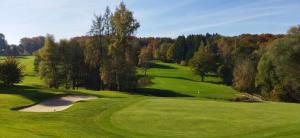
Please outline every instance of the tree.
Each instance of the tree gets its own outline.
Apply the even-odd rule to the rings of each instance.
[[[109,8],[110,7],[107,7],[103,16],[101,15],[95,15],[95,19],[93,21],[90,32],[89,33],[92,39],[88,40],[86,45],[85,52],[85,61],[89,67],[90,72],[87,76],[87,81],[88,81],[93,85],[89,86],[96,89],[102,89],[104,88],[103,84],[102,75],[101,74],[105,71],[101,71],[104,70],[106,64],[104,63],[107,57],[108,47],[108,46],[110,42],[111,33],[113,32],[111,21],[112,14]]]
[[[84,60],[84,56],[82,48],[80,47],[78,42],[75,40],[73,39],[69,41],[67,40],[61,40],[58,45],[60,53],[60,60],[59,67],[59,71],[61,75],[61,84],[64,84],[66,89],[70,89],[72,87],[73,89],[78,88],[78,86],[82,81],[83,83],[84,75],[84,66],[85,68]]]
[[[84,54],[83,50],[80,46],[79,42],[73,39],[73,40],[70,41],[69,44],[70,55],[66,55],[69,56],[70,56],[70,66],[71,64],[70,71],[70,78],[72,82],[72,87],[73,89],[77,88],[78,90],[79,85],[83,82],[84,76],[86,70],[82,67],[85,67],[84,60]]]
[[[60,56],[59,70],[60,74],[61,74],[60,79],[61,84],[65,84],[65,88],[68,89],[70,88],[71,84],[71,74],[72,64],[71,53],[72,55],[71,47],[68,40],[66,40],[62,39],[58,44],[58,48]]]
[[[165,42],[161,44],[159,50],[160,55],[159,59],[164,62],[168,62],[168,60],[167,56],[168,50],[172,45],[171,43]]]
[[[181,61],[185,59],[186,51],[186,47],[185,36],[179,36],[176,41],[174,47],[174,60],[176,63],[180,63]]]
[[[132,12],[128,10],[123,2],[121,2],[121,3],[117,9],[112,17],[112,27],[114,31],[112,35],[112,43],[109,48],[109,52],[111,59],[111,68],[112,72],[110,73],[111,77],[115,78],[115,84],[107,84],[112,86],[114,85],[116,86],[116,90],[125,90],[130,89],[135,87],[136,83],[136,76],[134,58],[134,53],[132,45],[130,45],[129,41],[132,34],[138,29],[140,25],[139,24],[134,17]],[[110,81],[106,81],[106,83],[113,83]]]
[[[169,45],[169,49],[168,47],[166,58],[167,58],[167,62],[174,62],[174,55],[175,45],[174,44],[170,46]]]
[[[233,76],[234,62],[233,51],[235,43],[234,39],[230,38],[224,38],[226,37],[222,38],[218,41],[218,47],[219,45],[218,51],[220,58],[218,69],[218,71],[217,71],[224,84],[230,85],[232,84]]]
[[[95,18],[91,27],[90,34],[92,37],[93,38],[89,41],[87,41],[88,43],[85,49],[85,61],[90,68],[92,74],[88,79],[94,80],[94,81],[96,84],[95,88],[98,89],[103,89],[101,77],[100,75],[101,69],[103,66],[103,60],[105,52],[103,46],[104,48],[104,42],[103,44],[104,38],[104,18],[100,15],[95,15]]]
[[[55,88],[59,88],[59,86],[61,83],[61,76],[59,68],[60,66],[60,56],[61,56],[59,52],[60,52],[58,46],[55,42],[54,37],[51,35],[47,35],[45,40],[45,44],[43,48],[38,51],[38,57],[40,61],[39,64],[39,73],[42,79],[44,79],[47,84],[50,88],[54,87]]]
[[[240,91],[253,92],[254,92],[255,85],[255,81],[256,67],[250,59],[246,59],[242,61],[240,62],[242,63],[237,63],[234,68],[233,75],[234,76],[233,83],[234,88]]]
[[[185,62],[188,63],[190,59],[192,59],[195,52],[197,52],[197,51],[200,46],[204,46],[205,45],[204,40],[204,36],[202,35],[188,35],[186,39],[186,43]]]
[[[21,53],[25,55],[31,55],[31,54],[44,46],[45,38],[46,37],[40,36],[39,37],[27,38],[22,38],[20,41],[20,48],[22,49]]]
[[[291,34],[284,38],[274,41],[271,45],[267,47],[267,49],[265,53],[259,62],[258,67],[258,73],[256,76],[256,85],[260,90],[263,95],[267,98],[276,100],[280,100],[296,102],[300,102],[300,43],[300,37],[297,35]]]
[[[3,82],[5,86],[10,86],[14,84],[14,83],[18,83],[21,82],[24,76],[23,70],[23,66],[17,61],[15,57],[6,57],[6,58],[3,63],[0,64],[0,81],[2,81]]]
[[[212,70],[213,59],[214,58],[213,54],[209,53],[208,51],[208,47],[206,46],[201,46],[198,51],[195,53],[191,63],[195,74],[197,74],[201,76],[201,81],[204,81],[204,78],[207,73]]]
[[[291,27],[288,31],[288,35],[296,36],[300,36],[300,25],[296,25],[298,26]]]
[[[148,48],[150,47],[144,47],[143,49],[142,47],[139,57],[139,64],[143,69],[144,67],[144,76],[147,76],[147,71],[148,65],[151,59],[152,54],[150,49]]]
[[[233,74],[233,68],[234,68],[232,64],[228,63],[224,63],[218,67],[218,73],[220,77],[221,78],[223,83],[227,85],[231,85],[232,84]]]
[[[148,47],[149,52],[151,53],[151,57],[154,59],[158,59],[159,57],[159,48],[160,44],[159,46],[159,41],[155,39],[154,39],[150,40],[150,41],[147,47]]]
[[[0,55],[1,55],[5,54],[8,48],[8,45],[6,40],[4,34],[1,34],[0,32]]]

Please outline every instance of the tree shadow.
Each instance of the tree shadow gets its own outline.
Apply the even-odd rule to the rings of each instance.
[[[163,97],[193,97],[193,96],[182,94],[172,91],[168,90],[164,90],[151,88],[138,88],[134,91],[132,92],[135,94],[147,96]]]
[[[45,91],[42,90],[35,87],[25,86],[12,86],[10,87],[1,87],[0,94],[11,94],[21,96],[25,98],[29,99],[35,102],[39,102],[50,97],[52,97],[59,94],[58,92],[57,94]]]
[[[16,56],[17,59],[27,59],[29,57],[25,56]]]
[[[177,77],[163,76],[155,75],[157,76],[151,76],[153,77],[168,78],[173,79],[177,79],[190,81],[195,82],[203,82],[199,80],[196,80],[182,77]],[[203,81],[204,84],[205,83],[220,84],[221,84],[221,82],[215,81]]]
[[[206,83],[217,84],[222,84],[222,82],[212,81],[202,81]],[[201,82],[200,80],[199,82]]]
[[[200,81],[191,79],[182,77],[173,77],[167,76],[163,76],[155,75],[157,76],[152,76],[154,77],[167,78],[174,79],[178,79],[190,81],[197,82],[202,82]]]
[[[177,69],[171,66],[161,64],[153,63],[155,62],[150,62],[149,64],[149,68],[153,68],[166,69]]]

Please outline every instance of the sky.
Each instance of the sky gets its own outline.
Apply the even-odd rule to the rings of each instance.
[[[179,35],[217,33],[230,36],[237,35],[244,33],[249,33],[253,34],[266,33],[282,34],[286,32],[289,27],[300,24],[300,0],[123,0],[129,9],[134,12],[134,15],[141,25],[135,35],[142,37],[147,37],[151,36],[158,37],[170,37],[174,38]],[[81,36],[86,35],[90,28],[94,14],[102,14],[107,5],[114,11],[122,0],[0,0],[0,33],[4,34],[9,44],[19,44],[19,40],[24,37],[31,37],[49,34],[53,34],[57,40],[66,38],[67,39],[77,36]]]

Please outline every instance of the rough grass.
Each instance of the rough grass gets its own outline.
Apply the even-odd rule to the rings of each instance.
[[[232,97],[239,93],[229,87],[217,84],[205,83],[199,82],[199,78],[193,75],[188,68],[170,64],[157,63],[155,67],[149,70],[149,75],[153,76],[153,85],[147,87],[148,93],[138,94],[107,91],[96,91],[81,89],[77,91],[54,90],[45,88],[41,80],[36,76],[32,70],[33,57],[26,57],[21,59],[22,63],[26,64],[26,78],[20,85],[10,88],[0,88],[0,137],[110,137],[114,137],[118,138],[123,137],[168,137],[172,138],[193,137],[216,138],[251,138],[255,137],[266,138],[270,137],[296,138],[300,137],[300,105],[296,104],[286,103],[267,102],[261,103],[251,103],[233,102],[217,99],[226,99]],[[64,93],[76,93],[96,95],[100,99],[77,103],[66,111],[51,113],[39,113],[19,112],[11,109],[22,106],[33,104],[47,98]],[[218,78],[211,77],[207,80],[218,82]],[[199,89],[200,93],[195,94],[195,89]],[[145,96],[148,95],[153,95],[153,93],[159,93],[155,96]],[[166,97],[156,97],[162,95]],[[167,95],[162,94],[166,91]]]

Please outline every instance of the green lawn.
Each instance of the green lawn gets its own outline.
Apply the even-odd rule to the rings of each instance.
[[[181,95],[200,97],[216,99],[231,99],[237,96],[239,93],[230,87],[225,85],[215,84],[220,82],[220,79],[216,77],[207,76],[205,79],[206,82],[201,82],[199,76],[193,74],[191,69],[188,67],[180,66],[180,65],[164,63],[160,62],[156,62],[156,64],[152,64],[153,68],[149,69],[148,73],[150,77],[154,77],[153,78],[152,80],[154,84],[150,86],[146,87],[147,88],[153,91],[153,89],[156,90],[162,90],[183,94]]]
[[[117,137],[147,137],[151,138],[164,137],[176,138],[189,137],[219,138],[221,137],[228,138],[232,137],[239,138],[251,138],[255,137],[266,138],[282,137],[283,138],[298,138],[300,135],[300,104],[270,102],[258,103],[253,103],[231,102],[226,100],[234,97],[240,94],[229,87],[217,84],[199,82],[199,78],[191,73],[189,68],[171,64],[159,63],[148,71],[154,84],[144,89],[148,94],[132,94],[119,92],[105,91],[100,92],[96,91],[81,89],[77,91],[70,92],[62,90],[56,90],[45,88],[41,80],[34,74],[32,66],[33,62],[33,57],[24,57],[19,59],[26,65],[26,76],[24,82],[17,86],[12,88],[0,88],[0,137]],[[37,113],[19,112],[11,109],[26,105],[30,105],[59,94],[65,93],[81,93],[95,95],[100,99],[77,103],[73,106],[65,111],[52,113]],[[208,77],[208,81],[216,83],[220,79],[213,77]],[[170,94],[170,97],[158,97],[153,95],[160,95],[164,92]]]

